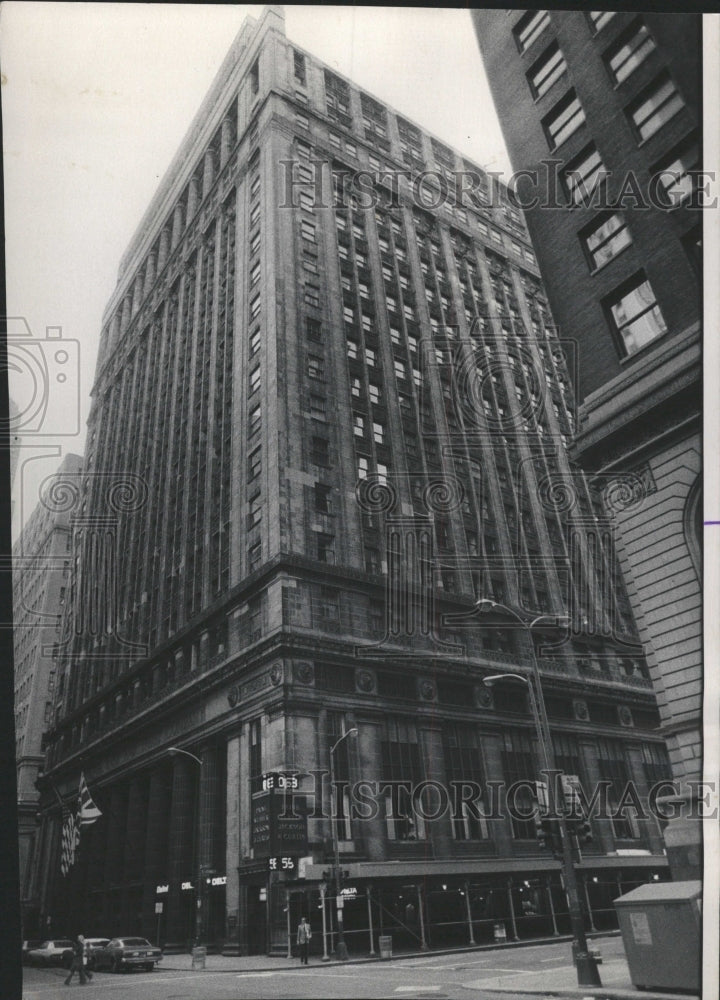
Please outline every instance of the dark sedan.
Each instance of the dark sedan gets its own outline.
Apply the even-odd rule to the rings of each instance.
[[[124,938],[113,938],[104,947],[96,948],[93,953],[95,969],[107,968],[114,972],[118,972],[132,968],[140,968],[150,972],[162,958],[162,951],[150,943],[147,939],[139,937],[128,937]]]

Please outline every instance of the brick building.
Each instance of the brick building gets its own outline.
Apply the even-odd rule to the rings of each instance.
[[[45,734],[51,727],[57,670],[55,644],[60,636],[61,622],[69,592],[71,552],[71,534],[66,497],[54,494],[51,480],[13,547],[13,573],[15,744],[17,779],[21,902],[26,931],[30,936],[38,913],[38,872],[36,851],[39,828],[37,820],[39,796],[36,781],[44,762]],[[80,456],[68,454],[56,474],[65,483],[79,485]]]
[[[616,516],[623,572],[648,659],[675,775],[678,780],[701,778],[701,557],[702,535],[700,411],[701,401],[701,224],[696,172],[701,167],[701,15],[598,11],[578,12],[475,10],[472,18],[514,170],[544,171],[543,161],[552,161],[557,206],[549,209],[541,200],[525,213],[552,310],[562,334],[577,341],[579,418],[573,453],[596,483],[624,482],[638,500]],[[520,199],[526,204],[533,193],[525,187]]]
[[[116,290],[106,309],[89,426],[84,490],[73,521],[79,567],[67,624],[56,721],[47,755],[43,829],[44,915],[58,929],[76,921],[98,933],[140,932],[177,948],[192,940],[199,890],[203,939],[230,952],[286,947],[286,904],[293,924],[307,912],[321,944],[319,909],[335,831],[346,875],[345,920],[351,952],[369,948],[369,924],[410,944],[492,939],[496,923],[522,938],[568,927],[558,862],[538,845],[531,818],[476,818],[465,805],[432,819],[391,783],[425,784],[429,796],[457,781],[478,781],[487,804],[493,782],[536,779],[539,762],[524,687],[511,679],[485,688],[484,675],[531,672],[533,630],[474,611],[477,597],[492,598],[524,614],[571,615],[570,627],[536,629],[539,661],[559,759],[588,785],[608,779],[615,801],[630,778],[643,790],[669,771],[645,659],[596,495],[579,479],[575,506],[564,496],[574,403],[562,345],[558,345],[524,222],[502,186],[433,136],[297,48],[285,36],[282,10],[272,7],[242,28],[122,261]],[[653,818],[600,819],[580,867],[591,922],[607,926],[617,891],[665,873],[661,839]],[[310,816],[290,874],[270,871],[254,803],[268,775],[296,771]],[[72,797],[81,768],[104,817],[83,833],[78,860],[67,879],[59,875],[60,811],[51,793]],[[392,784],[362,816],[353,815],[348,790],[330,810],[329,786],[310,773],[329,769],[329,749],[350,728],[359,731],[337,751],[337,779]],[[95,588],[103,552],[112,588],[96,606],[104,627],[85,627],[88,587]],[[445,199],[458,173],[472,182],[474,199]],[[423,198],[416,181],[429,170]]]

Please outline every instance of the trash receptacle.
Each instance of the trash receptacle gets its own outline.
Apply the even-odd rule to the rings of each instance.
[[[200,969],[205,969],[206,965],[207,948],[204,946],[194,946],[191,953],[192,961],[191,967],[193,970]]]
[[[498,943],[507,941],[507,931],[504,923],[496,922],[493,926],[493,940]]]
[[[700,945],[702,938],[701,904],[702,886],[699,880],[679,882],[655,882],[643,885],[614,900],[632,983],[635,987],[643,989],[674,989],[700,992]]]
[[[389,935],[380,935],[378,940],[379,942],[379,950],[381,959],[388,959],[392,958],[392,937]]]

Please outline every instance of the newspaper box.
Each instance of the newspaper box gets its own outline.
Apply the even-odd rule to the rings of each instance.
[[[388,935],[380,935],[378,940],[379,946],[379,950],[381,959],[388,959],[392,958],[392,936]]]

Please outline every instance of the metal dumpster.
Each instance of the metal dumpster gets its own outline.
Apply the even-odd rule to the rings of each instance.
[[[672,989],[700,993],[702,924],[701,909],[702,883],[698,880],[678,882],[650,883],[639,887],[613,901],[617,912],[632,983],[637,989]]]

